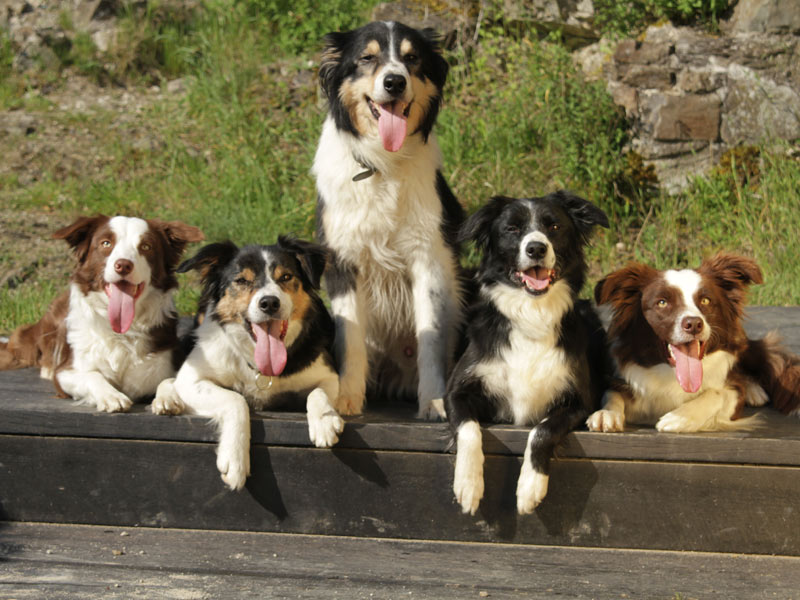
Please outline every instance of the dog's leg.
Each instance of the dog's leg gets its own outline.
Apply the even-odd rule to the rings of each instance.
[[[358,288],[355,271],[334,260],[329,266],[326,275],[326,283],[331,302],[331,309],[336,327],[335,340],[335,352],[339,370],[339,391],[337,405],[339,413],[345,415],[360,414],[363,410],[365,398],[368,364],[365,336],[366,317],[364,309],[364,300]]]
[[[626,398],[624,394],[612,389],[610,389],[605,392],[603,399],[603,409],[595,411],[586,421],[586,425],[590,431],[615,432],[620,432],[624,431],[625,423],[625,406]]]
[[[416,258],[411,265],[412,287],[416,333],[418,344],[417,363],[419,376],[418,393],[418,417],[428,420],[446,419],[443,400],[445,389],[449,358],[454,340],[454,330],[460,318],[460,307],[457,296],[457,285],[452,256],[441,242],[439,247],[431,248],[430,252]]]
[[[174,384],[176,390],[186,407],[186,413],[212,418],[217,424],[219,433],[219,442],[217,450],[217,466],[226,485],[233,490],[239,490],[244,486],[246,478],[250,473],[250,424],[249,407],[244,397],[236,392],[219,386],[207,380],[202,380],[185,364]]]
[[[174,386],[175,378],[169,378],[163,380],[158,386],[156,392],[155,397],[151,404],[150,409],[154,414],[163,415],[178,415],[185,412],[186,406],[177,393]]]
[[[72,369],[66,369],[58,372],[56,376],[58,383],[66,394],[79,402],[93,404],[98,410],[108,412],[116,412],[127,411],[132,405],[132,400],[126,395],[110,384],[99,371],[79,371]]]
[[[484,493],[484,456],[482,448],[482,436],[477,414],[473,408],[473,402],[483,396],[480,382],[474,378],[462,377],[463,373],[457,364],[446,394],[447,414],[451,428],[455,433],[457,448],[453,487],[454,494],[464,513],[475,514]]]
[[[333,372],[330,377],[322,381],[307,397],[307,416],[310,440],[316,447],[332,447],[337,441],[344,427],[344,421],[337,412],[333,404],[336,400],[338,393],[338,376]]]
[[[656,430],[664,432],[684,432],[713,431],[719,429],[727,429],[726,424],[732,423],[731,418],[735,414],[740,395],[734,390],[727,388],[722,389],[711,389],[704,392],[661,417],[656,424]]]
[[[564,437],[586,418],[586,411],[582,409],[580,400],[575,392],[569,392],[568,397],[556,403],[556,407],[550,410],[545,418],[534,427],[529,434],[517,487],[517,508],[519,514],[529,514],[540,504],[547,494],[549,482],[550,463],[554,449]]]

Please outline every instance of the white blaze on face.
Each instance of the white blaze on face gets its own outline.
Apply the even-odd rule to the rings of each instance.
[[[380,136],[385,149],[392,152],[397,152],[402,146],[407,134],[407,125],[409,104],[413,101],[413,91],[407,67],[397,53],[395,47],[396,42],[394,28],[389,26],[389,59],[386,64],[381,67],[375,77],[371,97],[378,112],[378,127]],[[391,76],[404,79],[405,85],[402,94],[398,96],[390,93],[386,88],[386,78]]]
[[[285,338],[288,331],[289,320],[293,307],[291,297],[283,291],[267,272],[265,285],[254,292],[248,306],[247,315],[255,341],[254,358],[257,368],[262,375],[271,377],[280,375],[285,368],[287,360],[287,350],[285,344]],[[263,300],[270,297],[275,298],[280,303],[280,307],[275,314],[269,314],[260,308]],[[267,271],[272,261],[269,253],[264,251],[263,256]]]
[[[700,287],[701,277],[696,271],[688,269],[678,270],[669,270],[664,273],[664,278],[668,284],[678,289],[681,293],[684,306],[684,310],[677,312],[676,314],[672,337],[673,341],[687,341],[695,336],[689,336],[682,330],[681,323],[685,317],[700,317],[703,322],[703,329],[699,339],[706,341],[710,334],[708,324],[703,315],[695,303],[694,296]]]
[[[702,385],[703,373],[701,344],[708,340],[710,336],[710,328],[706,320],[694,302],[694,296],[700,287],[701,277],[696,271],[687,269],[679,271],[673,270],[665,272],[664,276],[667,283],[677,289],[681,294],[683,305],[682,310],[675,308],[672,338],[668,344],[670,354],[675,363],[676,375],[679,383],[684,391],[691,393],[697,392]],[[683,320],[688,317],[699,317],[702,322],[702,328],[698,335],[684,331],[683,326]]]
[[[140,254],[139,249],[142,238],[149,228],[145,220],[137,218],[118,216],[109,220],[109,225],[115,236],[115,244],[105,264],[104,271],[105,286],[104,290],[108,298],[108,318],[113,332],[125,334],[131,326],[135,317],[135,304],[149,284],[152,270],[146,258]],[[125,268],[118,272],[116,267],[119,261],[126,261]]]
[[[521,240],[519,249],[518,262],[519,267],[524,270],[535,264],[550,269],[554,268],[556,261],[555,253],[552,244],[544,233],[540,231],[536,231],[526,234]],[[533,259],[527,255],[527,246],[533,242],[539,242],[545,245],[547,249],[545,255],[542,259]]]

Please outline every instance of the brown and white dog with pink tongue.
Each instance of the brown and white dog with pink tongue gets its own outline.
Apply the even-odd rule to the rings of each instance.
[[[194,346],[175,378],[164,382],[152,407],[157,414],[194,414],[212,418],[218,426],[219,438],[217,465],[223,480],[232,490],[241,489],[250,471],[250,409],[274,409],[299,398],[305,402],[311,443],[319,447],[329,447],[336,443],[345,423],[335,409],[339,386],[332,356],[334,324],[317,292],[326,262],[326,253],[320,246],[281,235],[276,245],[252,245],[239,248],[229,241],[207,245],[178,268],[179,272],[198,270],[204,283],[198,312],[203,316],[193,333]]]
[[[762,340],[749,340],[742,325],[747,289],[751,283],[762,283],[762,272],[752,259],[727,253],[721,253],[703,261],[697,269],[659,271],[646,265],[635,263],[611,274],[596,285],[595,298],[604,319],[619,378],[605,394],[604,408],[590,415],[586,425],[593,431],[622,431],[627,423],[654,424],[659,431],[672,432],[712,431],[748,427],[752,420],[740,418],[744,404],[759,406],[771,399],[777,408],[789,413],[800,405],[800,360],[781,347],[775,334],[770,334]]]
[[[12,334],[7,344],[0,344],[0,369],[40,366],[43,378],[51,378],[59,392],[108,412],[127,410],[134,400],[152,396],[163,379],[172,377],[183,358],[176,331],[177,320],[173,297],[178,285],[174,272],[186,244],[204,239],[200,229],[182,223],[123,216],[82,217],[52,236],[67,241],[77,258],[77,265],[71,277],[70,289],[55,299],[42,319],[35,324],[21,327]]]

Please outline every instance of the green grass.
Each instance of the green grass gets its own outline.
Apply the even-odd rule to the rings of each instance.
[[[2,202],[23,209],[56,212],[68,223],[76,214],[119,213],[183,220],[203,228],[207,239],[271,243],[281,231],[309,237],[313,234],[315,190],[309,171],[324,113],[313,86],[290,87],[293,77],[313,77],[322,35],[330,29],[346,29],[367,21],[372,2],[335,2],[299,21],[304,4],[269,1],[243,0],[235,3],[207,2],[205,11],[174,14],[154,3],[146,14],[125,16],[120,41],[105,57],[86,38],[72,45],[58,73],[47,72],[17,76],[11,72],[12,48],[0,33],[0,105],[54,114],[48,102],[24,97],[24,92],[44,80],[57,81],[64,74],[78,72],[99,83],[120,81],[131,87],[163,84],[172,77],[185,77],[190,91],[182,100],[167,99],[150,107],[136,118],[161,141],[154,149],[136,147],[133,139],[113,128],[114,115],[57,115],[64,123],[98,132],[98,153],[108,161],[98,174],[63,177],[51,171],[33,185],[21,186],[12,174],[0,182]],[[594,279],[634,258],[662,267],[696,265],[702,257],[724,248],[754,256],[765,271],[766,283],[753,289],[754,303],[800,304],[800,261],[793,241],[800,224],[800,163],[783,152],[761,152],[757,178],[734,177],[730,168],[698,180],[677,197],[654,193],[636,156],[623,154],[627,125],[601,84],[584,82],[567,51],[558,44],[537,41],[536,35],[486,25],[476,46],[446,53],[451,69],[437,131],[445,162],[445,174],[457,196],[471,212],[493,194],[540,195],[562,187],[571,189],[600,205],[609,215],[613,228],[598,233],[589,255]],[[64,282],[36,282],[0,292],[0,332],[38,316]],[[181,311],[190,312],[197,292],[188,279],[178,300]]]

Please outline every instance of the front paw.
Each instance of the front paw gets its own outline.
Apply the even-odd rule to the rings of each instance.
[[[748,406],[757,407],[763,406],[767,402],[769,398],[762,386],[752,381],[747,382],[745,394],[745,401]]]
[[[365,400],[364,394],[352,394],[340,393],[337,400],[337,412],[341,415],[347,416],[360,415],[363,411]]]
[[[549,481],[549,476],[543,473],[537,471],[527,464],[523,464],[517,487],[517,507],[518,513],[522,515],[532,513],[535,509],[543,500],[547,494]]]
[[[624,414],[616,411],[608,410],[597,410],[587,419],[586,424],[590,431],[611,432],[620,432],[624,431],[625,423],[625,418]]]
[[[681,414],[676,411],[672,411],[662,416],[655,425],[656,429],[661,432],[685,433],[698,432],[704,423],[699,423],[687,416]]]
[[[484,487],[483,470],[481,465],[460,465],[457,460],[453,486],[453,490],[457,501],[460,505],[464,514],[475,514],[484,493]]]
[[[442,398],[437,398],[427,401],[420,401],[417,418],[429,421],[441,421],[446,419],[446,414],[444,406],[444,402]]]
[[[133,403],[129,397],[123,393],[116,390],[111,390],[103,394],[94,396],[88,400],[96,405],[97,410],[111,413],[116,412],[124,412],[130,409]]]
[[[150,408],[153,413],[159,415],[179,415],[184,413],[187,408],[175,390],[174,385],[174,378],[163,380],[158,386],[155,397],[151,404]]]
[[[244,486],[246,477],[250,475],[250,465],[249,448],[244,451],[238,450],[234,448],[225,449],[220,447],[218,452],[217,461],[217,467],[221,475],[223,482],[233,491],[239,490]]]
[[[319,448],[328,448],[336,444],[344,427],[344,421],[335,411],[329,410],[328,412],[319,416],[315,416],[310,413],[308,415],[309,436],[312,443]]]

